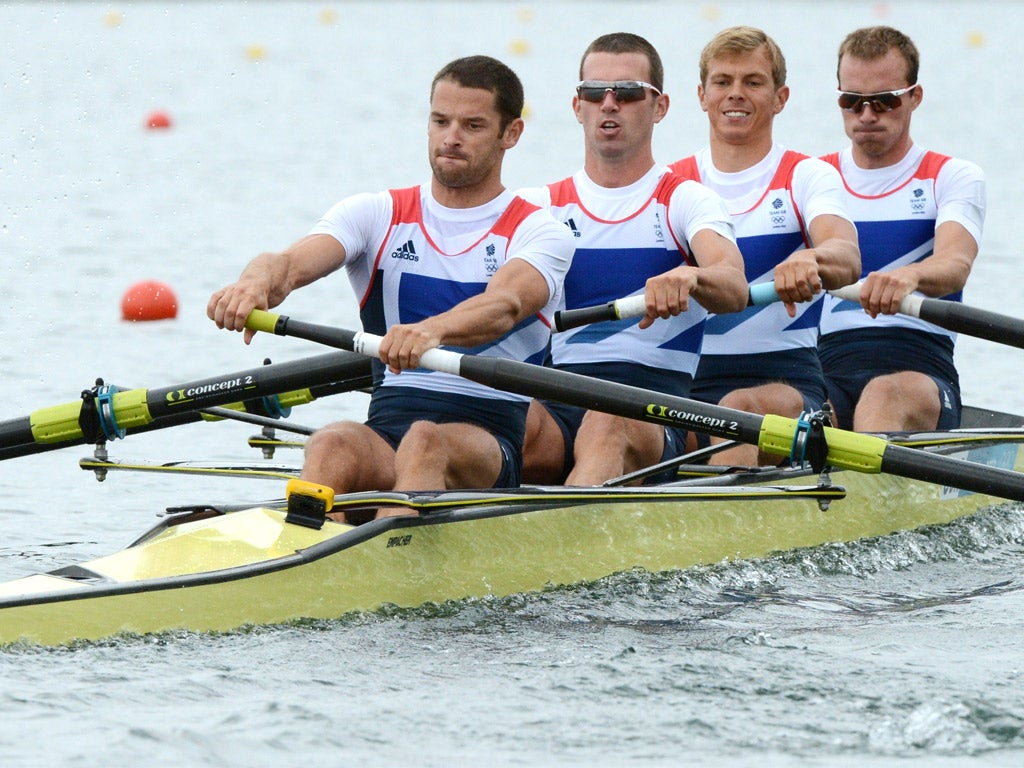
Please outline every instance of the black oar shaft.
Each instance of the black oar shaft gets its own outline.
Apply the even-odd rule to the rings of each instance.
[[[225,375],[158,389],[134,389],[115,392],[110,397],[108,411],[116,420],[118,428],[133,433],[179,425],[203,419],[201,410],[219,405],[270,415],[257,404],[261,398],[276,396],[281,408],[308,403],[322,396],[369,386],[372,382],[372,363],[364,356],[347,352],[335,352],[309,358],[263,366]],[[0,422],[0,460],[91,442],[96,436],[87,434],[80,424],[84,408],[91,408],[84,399],[38,410],[27,416]]]
[[[918,315],[921,319],[954,332],[1024,349],[1024,324],[1021,320],[985,310],[966,306],[960,303],[935,299],[925,299],[921,303]]]
[[[463,355],[459,375],[495,388],[537,398],[547,399],[628,418],[679,427],[723,438],[757,445],[762,426],[762,416],[680,397],[656,393],[644,389],[567,372],[504,359]]]
[[[802,421],[774,415],[763,416],[511,360],[461,354],[433,349],[420,358],[424,366],[460,375],[488,386],[537,398],[549,399],[638,420],[669,425],[754,445],[764,452],[784,456],[791,455],[800,435]],[[878,436],[824,428],[829,466],[869,473],[881,472],[1024,502],[1024,474],[898,446]],[[248,328],[306,339],[367,354],[375,354],[381,338],[294,320],[255,309],[247,322]]]
[[[885,449],[882,457],[881,470],[889,474],[1018,501],[1024,501],[1024,475],[1008,470],[906,447],[890,444]]]
[[[657,394],[648,390],[506,359],[480,356],[459,355],[459,375],[490,387],[533,397],[553,400],[592,410],[597,410],[629,418],[679,426],[723,438],[757,443],[763,417],[689,399]],[[284,316],[278,316],[272,331],[278,335],[296,337],[348,350],[354,350],[357,334],[353,331],[300,321]]]

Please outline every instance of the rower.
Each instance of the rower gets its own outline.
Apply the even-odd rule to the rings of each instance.
[[[548,207],[573,232],[577,250],[566,280],[566,307],[571,309],[598,304],[626,293],[641,297],[646,305],[641,321],[621,320],[554,335],[550,354],[555,368],[686,397],[699,355],[707,312],[729,313],[746,306],[747,286],[730,219],[719,197],[697,183],[677,179],[655,161],[652,148],[653,130],[669,110],[669,96],[664,92],[662,59],[646,39],[629,33],[611,33],[595,39],[583,54],[572,108],[583,129],[585,152],[584,168],[571,177],[538,189],[520,191],[525,197]],[[524,451],[524,476],[528,481],[591,486],[685,452],[686,431],[550,401],[534,401],[530,407]]]
[[[955,334],[919,319],[899,314],[902,300],[913,294],[959,303],[981,241],[986,204],[985,178],[979,166],[917,147],[910,137],[911,117],[923,100],[923,87],[918,81],[919,52],[909,37],[892,27],[879,26],[859,29],[849,34],[840,45],[838,63],[839,105],[850,147],[824,158],[842,173],[847,203],[861,235],[863,266],[858,302],[827,298],[821,319],[818,349],[839,427],[872,432],[955,428],[959,426],[961,409],[959,381],[954,362]]]
[[[838,288],[855,281],[860,271],[857,233],[847,214],[839,174],[825,162],[784,148],[773,139],[773,121],[789,101],[785,59],[776,42],[760,29],[733,26],[720,32],[705,46],[700,57],[699,102],[709,119],[710,146],[670,166],[678,174],[704,183],[723,197],[733,219],[749,283],[771,282],[783,303],[752,307],[735,316],[719,316],[709,319],[693,389],[693,397],[743,411],[794,417],[820,410],[826,399],[825,382],[817,356],[817,322],[824,290]],[[778,459],[760,455],[755,446],[742,445],[715,455],[711,463],[749,465]]]
[[[418,367],[422,354],[443,344],[477,349],[480,355],[521,361],[542,359],[573,250],[572,235],[547,212],[513,195],[502,185],[501,170],[505,152],[516,146],[523,131],[523,90],[517,75],[503,63],[484,55],[454,60],[439,71],[431,84],[428,146],[432,177],[427,185],[350,197],[333,206],[309,233],[283,252],[262,254],[249,263],[235,283],[212,294],[207,313],[220,328],[243,331],[247,343],[255,332],[244,328],[251,310],[275,307],[293,291],[344,267],[357,297],[365,330],[383,336],[378,355],[384,367],[371,398],[367,422],[341,421],[318,430],[307,443],[302,478],[342,493],[361,490],[432,490],[467,487],[484,488],[518,486],[528,398]],[[405,507],[379,508],[377,517],[411,514]]]

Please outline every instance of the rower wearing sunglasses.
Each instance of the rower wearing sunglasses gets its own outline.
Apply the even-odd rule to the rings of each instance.
[[[783,303],[751,307],[738,314],[709,318],[692,394],[695,398],[750,412],[794,417],[821,409],[826,399],[824,376],[817,356],[817,328],[824,291],[853,283],[861,272],[856,230],[847,213],[839,174],[825,162],[784,148],[773,140],[773,121],[788,101],[785,58],[776,43],[760,29],[734,26],[717,34],[702,51],[697,95],[710,123],[710,146],[670,166],[680,176],[700,181],[721,195],[732,216],[749,283],[772,283]],[[759,456],[755,445],[727,449],[711,457],[712,463],[749,465],[778,460]]]
[[[821,321],[819,349],[830,397],[841,427],[870,432],[954,428],[959,426],[961,405],[958,377],[953,358],[954,334],[918,319],[897,313],[902,300],[911,293],[959,302],[981,240],[986,202],[985,177],[975,164],[928,151],[914,144],[910,135],[911,116],[924,97],[918,80],[919,54],[911,39],[894,28],[880,26],[855,30],[841,43],[838,56],[838,101],[850,147],[824,158],[839,169],[845,183],[848,205],[859,230],[863,264],[859,303],[828,297]]]
[[[707,311],[728,313],[745,307],[748,291],[730,219],[719,197],[700,185],[676,178],[652,156],[653,130],[669,109],[669,97],[663,91],[663,68],[659,54],[647,40],[633,34],[615,33],[597,38],[583,54],[572,110],[583,129],[585,148],[584,168],[572,176],[542,188],[519,191],[523,197],[546,207],[572,231],[577,249],[565,282],[565,306],[569,309],[594,306],[629,295],[644,296],[647,314],[637,323],[635,319],[611,321],[553,334],[550,361],[557,368],[686,397],[700,348]],[[592,485],[678,455],[685,451],[685,435],[674,429],[556,403],[534,401],[529,408],[524,456],[524,481]]]

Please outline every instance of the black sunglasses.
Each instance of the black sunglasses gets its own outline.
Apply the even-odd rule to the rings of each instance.
[[[890,111],[901,106],[902,102],[902,97],[917,88],[917,83],[899,90],[867,94],[852,92],[838,91],[838,104],[844,110],[860,114],[865,105],[869,105],[873,112],[877,113]]]
[[[646,99],[646,90],[649,89],[660,95],[661,91],[649,83],[641,81],[580,81],[576,88],[577,95],[581,100],[594,103],[603,103],[606,93],[611,92],[616,101],[624,103],[640,101]]]

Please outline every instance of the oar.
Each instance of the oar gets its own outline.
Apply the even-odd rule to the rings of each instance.
[[[561,371],[505,359],[462,354],[434,348],[420,358],[423,367],[460,376],[499,389],[536,398],[548,399],[638,420],[673,426],[754,445],[768,454],[790,456],[805,439],[805,425],[793,418],[754,414]],[[886,473],[1024,502],[1024,474],[895,445],[880,437],[827,427],[823,429],[827,444],[826,462],[833,467],[868,473]],[[376,357],[382,337],[303,322],[261,310],[254,310],[246,321],[249,329],[304,339]]]
[[[637,294],[612,301],[605,304],[567,310],[562,310],[555,313],[554,324],[555,330],[559,332],[597,322],[642,317],[646,312],[645,298],[643,294]],[[748,306],[759,306],[769,304],[779,300],[772,282],[754,284],[749,287]]]
[[[917,318],[954,332],[1024,349],[1024,320],[1019,319],[968,306],[961,303],[923,297],[911,294],[902,300],[899,310],[901,314]],[[591,323],[644,316],[646,309],[643,295],[634,295],[596,306],[556,312],[554,329],[561,331]],[[772,282],[750,285],[751,296],[748,305],[765,305],[779,300]],[[859,304],[859,283],[828,291],[831,295]]]
[[[364,356],[342,351],[288,362],[272,364],[202,380],[156,389],[129,389],[37,410],[27,416],[0,422],[0,460],[77,445],[93,443],[108,437],[110,432],[128,434],[180,425],[204,419],[203,411],[220,405],[236,410],[271,415],[260,399],[275,396],[280,410],[307,403],[323,396],[362,388],[372,383],[371,362]]]
[[[899,309],[901,314],[920,319],[950,331],[1024,349],[1024,320],[965,305],[959,302],[928,298],[911,294],[902,299]],[[859,304],[859,283],[830,291],[833,296]]]

